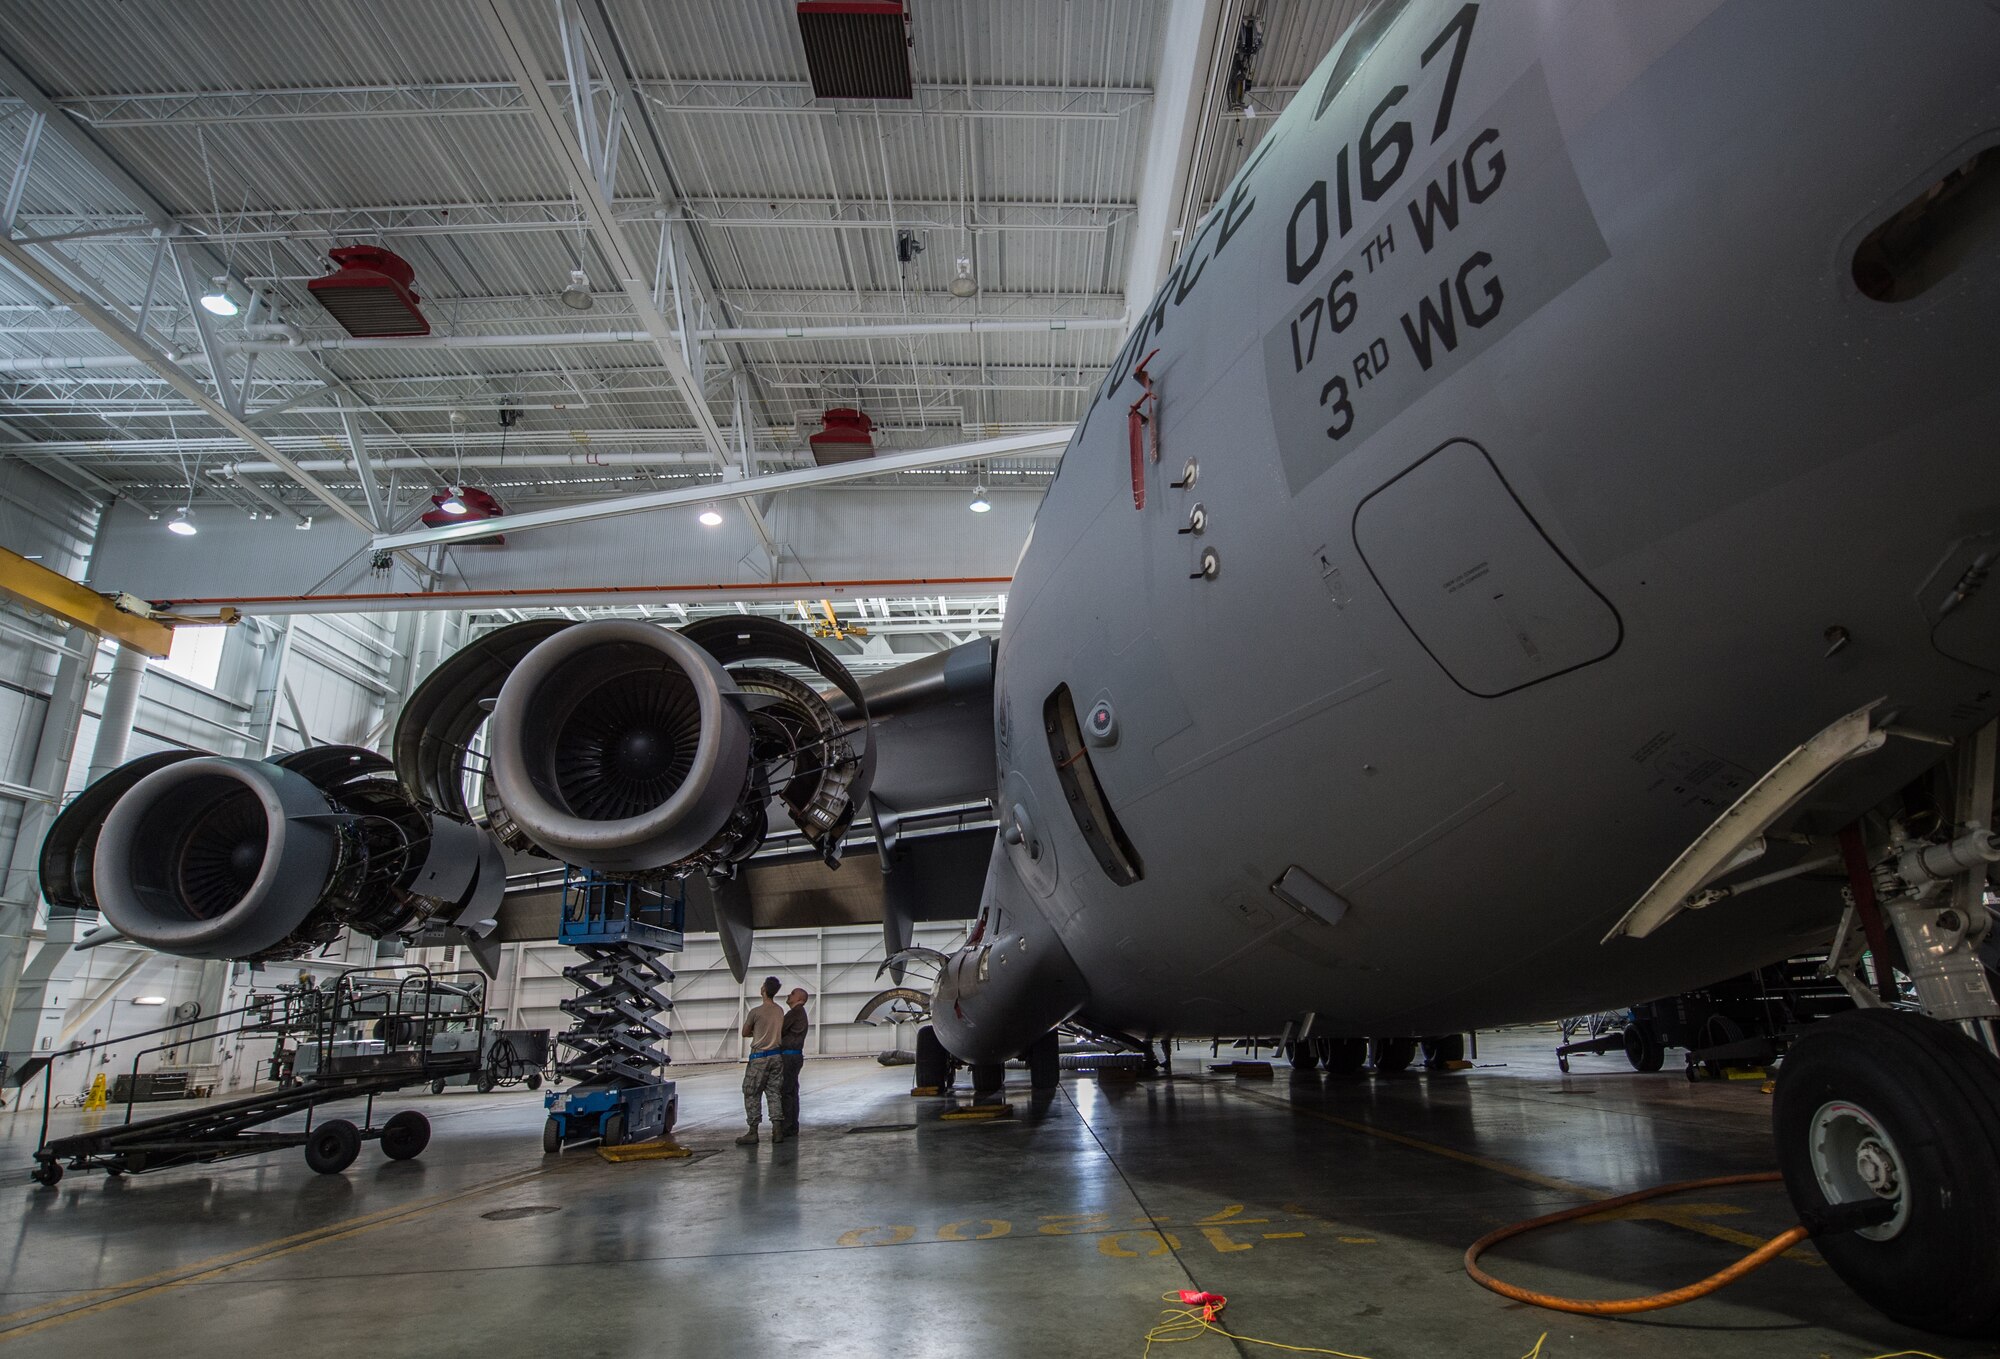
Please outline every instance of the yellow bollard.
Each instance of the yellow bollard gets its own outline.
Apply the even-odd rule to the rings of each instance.
[[[86,1110],[101,1110],[108,1107],[108,1098],[106,1078],[102,1071],[95,1075],[82,1106]]]

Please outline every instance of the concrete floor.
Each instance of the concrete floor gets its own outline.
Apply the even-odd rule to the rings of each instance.
[[[1190,1045],[1168,1082],[1066,1077],[1061,1094],[1037,1109],[1021,1087],[1010,1122],[938,1122],[939,1102],[909,1097],[910,1070],[850,1059],[806,1064],[806,1136],[781,1147],[740,1148],[739,1068],[682,1068],[682,1137],[697,1159],[609,1165],[587,1150],[542,1157],[540,1097],[521,1090],[396,1098],[433,1118],[434,1142],[418,1162],[388,1163],[372,1144],[344,1176],[312,1175],[297,1152],[116,1180],[75,1172],[51,1192],[25,1181],[37,1119],[0,1113],[0,1346],[13,1355],[386,1355],[1136,1355],[1167,1291],[1194,1286],[1229,1296],[1228,1323],[1248,1335],[1367,1356],[1517,1359],[1547,1333],[1543,1356],[1872,1356],[1914,1348],[1952,1359],[1994,1350],[1910,1333],[1870,1312],[1805,1248],[1714,1299],[1625,1321],[1573,1318],[1512,1304],[1469,1283],[1459,1265],[1465,1244],[1495,1225],[1664,1180],[1769,1168],[1768,1099],[1754,1082],[1688,1084],[1676,1071],[1641,1077],[1618,1058],[1581,1058],[1567,1078],[1556,1070],[1551,1029],[1485,1037],[1477,1069],[1439,1077],[1250,1079],[1212,1075]],[[1496,1273],[1532,1287],[1598,1297],[1659,1290],[1700,1278],[1790,1223],[1780,1188],[1700,1193],[1621,1220],[1566,1226],[1488,1257]],[[1226,1353],[1230,1342],[1208,1337],[1194,1353]],[[915,1122],[915,1131],[858,1129]]]

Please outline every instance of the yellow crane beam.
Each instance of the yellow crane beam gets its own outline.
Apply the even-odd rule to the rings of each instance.
[[[152,657],[167,657],[172,643],[173,627],[119,605],[129,596],[106,596],[9,550],[0,547],[0,595],[26,607],[62,619]]]

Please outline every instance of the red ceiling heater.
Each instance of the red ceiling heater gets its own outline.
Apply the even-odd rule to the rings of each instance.
[[[413,268],[399,256],[377,245],[338,246],[328,253],[339,268],[330,274],[310,281],[306,285],[317,301],[354,337],[377,338],[429,335],[431,327],[419,308],[419,298],[412,289]]]
[[[907,13],[902,0],[798,0],[797,13],[813,92],[819,98],[909,100],[913,95]]]
[[[815,463],[820,466],[852,462],[872,457],[874,450],[871,418],[861,411],[853,408],[832,408],[824,412],[822,430],[808,437],[808,441]]]

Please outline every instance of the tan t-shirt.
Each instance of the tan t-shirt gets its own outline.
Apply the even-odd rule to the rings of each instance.
[[[742,1030],[743,1035],[750,1037],[752,1052],[765,1052],[776,1049],[781,1045],[784,1011],[771,999],[765,998],[752,1008]]]

